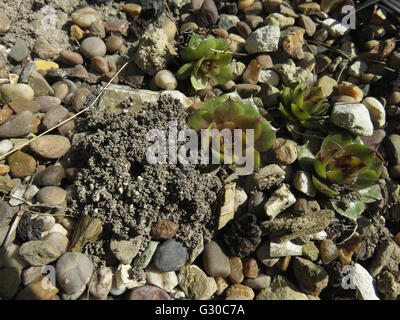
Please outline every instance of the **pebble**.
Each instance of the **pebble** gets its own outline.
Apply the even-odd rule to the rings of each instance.
[[[56,275],[57,281],[63,289],[67,294],[72,294],[77,292],[84,286],[88,283],[92,275],[94,267],[92,263],[89,258],[85,254],[78,252],[66,252],[61,256],[57,262],[56,267]]]
[[[138,18],[140,16],[142,9],[142,7],[141,6],[137,4],[129,3],[130,4],[126,4],[123,6],[123,10],[131,16],[134,20]]]
[[[348,74],[354,77],[361,77],[362,73],[363,73],[368,70],[368,65],[363,61],[359,60],[355,62],[347,69]]]
[[[368,111],[369,109],[370,116],[375,128],[383,128],[386,122],[386,114],[385,109],[381,102],[375,98],[371,97],[367,97],[362,100],[362,104],[367,107]]]
[[[109,65],[106,59],[102,57],[98,56],[91,58],[91,63],[95,70],[99,72],[101,75],[105,74],[109,72]]]
[[[18,84],[4,84],[0,86],[0,93],[4,99],[11,101],[12,100],[17,97],[21,96],[28,100],[33,100],[34,96],[34,92],[32,88],[29,85],[21,83],[16,83]]]
[[[60,184],[62,179],[65,177],[65,171],[63,167],[61,166],[51,165],[46,168],[38,173],[35,178],[35,183],[42,186],[56,186]]]
[[[21,270],[27,267],[28,265],[26,261],[19,256],[19,251],[20,247],[17,245],[13,243],[11,243],[11,244],[7,246],[5,250],[1,260],[0,261],[0,267],[14,267]]]
[[[108,37],[105,44],[107,44],[106,45],[108,52],[113,53],[114,53],[120,49],[124,42],[123,39],[119,36],[113,35],[109,37]]]
[[[9,205],[6,201],[0,201],[0,226],[8,226],[16,213],[16,210]]]
[[[33,50],[40,58],[45,60],[54,58],[57,54],[58,52],[45,38],[41,37],[36,40],[35,46]]]
[[[246,40],[240,36],[232,33],[230,35],[229,33],[227,40],[229,44],[229,51],[230,49],[233,53],[237,53],[241,52],[246,42]]]
[[[14,46],[12,48],[8,54],[8,56],[17,62],[21,62],[27,57],[28,57],[30,52],[26,44],[26,42],[20,39],[17,39]]]
[[[9,105],[16,113],[20,113],[24,111],[31,111],[32,113],[36,113],[40,111],[40,106],[38,102],[30,100],[28,100],[21,96],[14,98],[9,104]]]
[[[286,139],[281,138],[277,138],[274,142],[270,152],[271,156],[273,162],[279,165],[289,165],[295,162],[297,159],[298,154],[297,145],[294,141]]]
[[[70,66],[80,65],[84,63],[82,55],[76,52],[69,50],[62,50],[59,57],[61,61],[65,64],[69,66]]]
[[[0,141],[0,156],[5,154],[10,151],[13,147],[13,143],[9,140],[8,139],[4,139]]]
[[[54,216],[53,216],[49,214],[47,215],[41,215],[36,218],[36,220],[41,220],[42,222],[43,227],[42,230],[44,232],[51,230],[54,226],[56,221],[55,220]]]
[[[98,37],[102,39],[105,38],[106,34],[105,26],[104,26],[103,22],[98,20],[98,21],[93,22],[90,26],[89,31],[89,35],[93,37]]]
[[[174,75],[171,71],[167,70],[161,70],[155,75],[154,79],[157,86],[162,89],[169,90],[175,90],[177,86],[177,81]]]
[[[23,243],[19,250],[19,255],[28,263],[33,266],[43,266],[48,264],[58,259],[61,254],[57,247],[52,243],[47,241],[39,240],[36,240]]]
[[[309,17],[305,15],[301,14],[299,18],[299,26],[305,29],[305,33],[306,33],[308,37],[312,37],[315,34],[316,30],[316,25],[313,20]]]
[[[89,89],[84,87],[85,88],[80,88],[77,90],[76,90],[71,99],[72,101],[72,105],[75,111],[78,112],[85,106],[87,99],[87,97],[90,93]]]
[[[292,26],[295,24],[295,19],[292,17],[286,17],[285,15],[278,13],[273,13],[269,15],[268,15],[266,19],[264,20],[264,24],[267,25],[273,26],[277,26],[281,29],[283,29],[287,27]]]
[[[201,300],[209,298],[208,293],[209,295],[209,287],[210,283],[207,276],[198,266],[194,265],[186,265],[182,267],[178,275],[178,281],[179,287],[183,290],[187,297],[196,300]]]
[[[253,278],[251,279],[257,278],[259,270],[258,265],[256,259],[252,258],[248,258],[244,261],[243,266],[243,272],[246,278]]]
[[[369,274],[367,270],[363,268],[360,264],[356,263],[355,262],[353,269],[353,278],[352,276],[353,283],[356,288],[358,293],[359,293],[362,300],[380,300],[376,294],[374,286],[374,281],[373,277]]]
[[[236,29],[239,35],[245,39],[247,39],[250,35],[252,31],[249,25],[246,23],[242,21],[239,21],[236,25]]]
[[[243,74],[242,79],[243,77],[243,82],[253,84],[255,84],[260,80],[261,70],[262,72],[261,67],[257,61],[258,60],[252,59],[254,60],[251,60]]]
[[[292,283],[288,279],[282,275],[276,275],[273,279],[270,286],[260,291],[256,297],[256,300],[308,300],[307,295],[303,293]]]
[[[107,296],[109,293],[111,289],[112,284],[113,276],[112,270],[107,267],[103,266],[94,272],[93,279],[90,285],[89,290],[91,294],[95,297],[100,300],[106,300]]]
[[[239,284],[234,284],[227,288],[226,293],[226,300],[253,300],[255,295],[253,289],[245,285]]]
[[[7,15],[2,11],[0,11],[0,34],[7,33],[11,26],[11,22]]]
[[[45,203],[54,206],[60,205],[61,203],[65,201],[66,197],[66,191],[63,189],[59,187],[55,186],[47,186],[39,190],[36,196],[37,201],[41,203]]]
[[[18,300],[50,300],[60,291],[56,287],[52,285],[51,281],[43,275],[37,279],[24,288],[20,291],[18,293],[15,299]]]
[[[161,271],[166,272],[174,271],[178,270],[183,266],[184,266],[187,260],[187,249],[179,242],[174,239],[168,239],[157,247],[155,254],[154,252],[153,260],[154,266]]]
[[[69,116],[69,110],[59,105],[49,110],[42,119],[42,123],[43,125],[46,129],[50,129],[64,120]]]
[[[143,286],[137,287],[132,290],[129,295],[129,300],[172,300],[172,299],[168,294],[168,293],[161,289],[155,286],[149,285],[145,285]]]
[[[317,83],[318,87],[322,88],[322,90],[324,94],[325,97],[329,97],[333,92],[334,88],[338,85],[337,84],[336,80],[326,75],[325,75],[320,78],[319,78]]]
[[[261,91],[261,87],[259,85],[244,83],[239,83],[241,84],[236,84],[234,88],[235,88],[240,96],[244,99],[251,97],[252,95],[256,96]]]
[[[228,277],[231,272],[229,259],[224,253],[218,244],[214,241],[210,241],[205,247],[203,253],[203,265],[206,272],[209,276],[216,277]]]
[[[54,95],[54,90],[49,84],[43,76],[38,72],[35,71],[31,73],[31,74],[28,81],[28,85],[33,89],[35,97],[36,96],[50,96]]]
[[[218,27],[220,28],[228,31],[233,28],[236,27],[237,23],[241,21],[239,19],[236,15],[222,14],[219,16],[219,20]]]
[[[396,166],[396,165],[400,164],[400,135],[395,134],[391,134],[388,138],[385,143],[385,146],[386,152],[388,156],[389,161],[392,166]]]
[[[279,188],[274,191],[271,196],[264,205],[264,209],[265,213],[269,219],[273,219],[279,214],[291,206],[296,202],[296,198],[291,192],[286,184],[282,184]]]
[[[322,240],[320,246],[320,252],[321,258],[324,264],[328,264],[339,256],[339,250],[333,241],[329,239],[325,239],[327,240]]]
[[[336,20],[332,18],[324,19],[321,23],[322,26],[327,29],[331,37],[335,38],[339,38],[344,36],[345,35],[350,32],[351,29],[350,26],[345,25]]]
[[[207,27],[211,26],[216,24],[219,18],[219,15],[218,10],[213,0],[204,0],[202,5],[198,12],[198,22],[200,26]]]
[[[229,277],[230,281],[234,284],[239,284],[243,281],[244,277],[243,270],[243,265],[241,259],[238,257],[233,257],[229,259],[230,265],[230,272]]]
[[[75,11],[71,14],[71,18],[73,22],[77,25],[82,28],[89,28],[93,22],[94,23],[96,21],[101,19],[101,16],[99,12],[90,7],[86,7]]]
[[[317,261],[319,256],[319,251],[318,247],[313,243],[315,242],[309,242],[303,245],[303,254],[302,252],[303,257],[304,257],[312,261]]]
[[[135,258],[134,262],[134,266],[137,267],[146,268],[149,264],[159,244],[159,242],[155,241],[150,241],[148,244],[147,248],[139,255]]]
[[[302,247],[301,245],[297,245],[293,243],[290,241],[285,241],[287,242],[278,243],[270,242],[269,253],[270,257],[276,258],[280,257],[293,256],[301,256],[302,254]]]
[[[221,295],[225,290],[229,286],[225,279],[221,277],[217,277],[215,281],[216,281],[217,288],[216,295]]]
[[[336,103],[333,108],[331,116],[331,121],[337,126],[348,130],[352,133],[356,135],[367,136],[371,136],[373,133],[373,126],[368,110],[364,105],[360,103],[354,104],[340,103]]]
[[[34,281],[41,277],[43,270],[44,272],[44,267],[42,266],[31,266],[28,268],[23,270],[22,275],[22,282],[23,286],[27,286],[28,285]]]
[[[262,17],[255,15],[246,15],[245,21],[253,30],[263,25],[264,20]]]
[[[43,237],[43,241],[46,241],[50,243],[56,247],[59,250],[60,254],[64,254],[68,249],[70,244],[69,239],[64,235],[60,233],[56,232],[52,232]]]
[[[81,43],[80,50],[83,55],[84,56],[89,59],[90,59],[96,56],[101,56],[101,57],[105,56],[107,49],[105,44],[103,40],[97,37],[88,37]]]
[[[253,31],[253,32],[246,41],[245,48],[249,54],[259,53],[264,52],[273,52],[278,50],[278,46],[280,37],[280,30],[278,26],[266,26]]]
[[[72,25],[70,29],[70,40],[73,41],[78,41],[82,39],[84,37],[85,33],[80,27],[76,25]]]
[[[142,239],[141,235],[136,237],[128,240],[117,240],[115,239],[111,240],[110,244],[110,248],[115,257],[123,264],[125,264],[130,265],[133,259],[135,258],[139,251],[140,247],[142,243]]]
[[[317,194],[317,192],[313,184],[311,176],[309,173],[302,171],[297,171],[293,180],[293,184],[296,189],[311,197],[315,197]]]
[[[301,289],[306,293],[314,296],[318,296],[323,289],[327,287],[328,283],[328,274],[322,266],[317,265],[310,261],[306,259],[298,257],[295,257],[293,263],[293,270],[298,284]]]
[[[262,54],[260,55],[259,55],[255,58],[261,67],[262,70],[271,69],[274,65],[272,59],[270,55]]]
[[[174,221],[166,220],[160,220],[152,225],[151,230],[151,235],[153,239],[158,240],[165,240],[174,237],[179,228],[179,224],[172,222]]]
[[[7,267],[5,268],[1,268],[0,271],[0,297],[3,299],[10,299],[15,296],[15,295],[19,289],[19,288],[21,281],[21,270],[13,267]],[[0,14],[0,19],[1,17],[1,12]]]
[[[390,240],[391,241],[384,241],[380,244],[370,265],[368,270],[370,274],[375,278],[384,268],[390,271],[397,272],[399,271],[400,252],[400,248],[394,241]]]
[[[18,199],[24,198],[29,201],[30,200],[36,195],[39,190],[35,185],[17,185],[11,192],[9,203],[10,205],[14,207],[19,205],[23,203],[24,202]]]
[[[30,147],[32,151],[41,156],[45,158],[52,159],[57,159],[65,155],[69,150],[71,146],[69,139],[65,137],[57,135],[45,135],[35,140],[30,143]]]
[[[178,284],[178,279],[176,274],[174,271],[168,272],[161,272],[157,270],[150,268],[149,267],[146,271],[146,276],[147,284],[149,284],[157,286],[167,292],[171,292]]]
[[[271,277],[267,275],[261,274],[256,277],[256,278],[253,279],[249,278],[247,279],[242,283],[254,290],[259,290],[264,289],[269,287],[271,283]]]
[[[39,103],[40,107],[40,112],[45,113],[55,106],[59,106],[61,102],[57,97],[47,96],[42,96],[40,97],[35,97],[35,99],[34,100]]]
[[[31,156],[21,151],[17,151],[8,157],[8,162],[12,176],[16,178],[22,178],[27,176],[31,176],[35,171],[36,167],[36,160]]]

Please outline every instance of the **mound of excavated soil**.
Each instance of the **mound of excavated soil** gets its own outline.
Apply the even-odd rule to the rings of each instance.
[[[222,188],[221,178],[211,173],[208,167],[193,165],[149,164],[146,159],[146,149],[155,142],[146,141],[147,132],[151,129],[160,129],[168,133],[169,121],[176,121],[178,130],[185,130],[187,114],[180,102],[169,97],[162,97],[157,104],[148,105],[136,114],[128,112],[118,115],[107,112],[91,111],[81,121],[79,130],[89,132],[73,149],[83,158],[82,166],[74,185],[76,189],[76,197],[71,206],[73,216],[88,215],[101,219],[104,223],[102,240],[97,244],[97,251],[104,253],[104,248],[99,248],[99,244],[113,238],[126,239],[142,234],[145,240],[142,244],[142,249],[146,247],[150,236],[150,228],[153,223],[162,219],[168,219],[180,224],[176,236],[187,248],[193,248],[202,240],[210,240],[215,229],[216,221],[217,196]],[[124,103],[129,106],[130,100]]]

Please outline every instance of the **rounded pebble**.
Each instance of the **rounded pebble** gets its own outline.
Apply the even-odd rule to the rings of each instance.
[[[177,85],[177,81],[174,75],[168,70],[160,70],[155,76],[155,82],[157,86],[163,89],[169,90],[173,90],[176,89]]]
[[[113,53],[119,50],[119,49],[123,44],[123,39],[119,36],[113,35],[109,37],[108,37],[106,41],[106,46],[109,52],[112,53]]]
[[[54,261],[59,258],[61,253],[56,246],[52,243],[40,240],[36,240],[32,241],[26,242],[19,248],[19,255],[28,263],[33,266],[43,266],[48,264]]]
[[[64,254],[68,249],[70,243],[68,238],[64,235],[60,233],[56,232],[52,232],[43,237],[43,241],[46,241],[57,247],[58,251],[59,249],[60,254]]]
[[[36,198],[40,203],[44,203],[52,205],[60,205],[66,198],[66,191],[63,189],[59,187],[55,186],[48,186],[43,188],[37,193]]]
[[[143,286],[134,288],[130,293],[129,296],[129,300],[172,300],[172,299],[168,294],[168,293],[161,289],[155,286],[149,285],[145,285]]]
[[[166,220],[161,220],[152,225],[151,230],[151,235],[153,239],[158,240],[165,240],[171,238],[175,235],[178,230],[179,226],[179,224],[172,222],[174,221]]]
[[[63,167],[59,166],[51,165],[37,174],[35,179],[35,183],[42,186],[56,186],[60,184],[62,179],[65,177],[65,171]]]
[[[90,286],[90,293],[98,299],[105,300],[111,289],[113,277],[113,274],[111,269],[103,266],[98,270],[94,273],[93,279]]]
[[[187,260],[187,249],[179,242],[174,239],[169,239],[159,245],[156,250],[153,257],[153,262],[155,267],[161,271],[166,272],[175,271],[179,270],[183,266],[184,266]]]
[[[216,277],[222,277],[224,278],[230,275],[231,271],[230,262],[228,257],[224,253],[221,249],[219,245],[214,241],[210,241],[205,247],[203,253],[203,262],[204,268],[206,272],[209,276]]]
[[[88,28],[92,25],[91,24],[97,21],[101,18],[100,14],[95,10],[94,9],[89,7],[86,7],[75,11],[71,14],[71,18],[73,22],[77,25],[82,28]]]
[[[41,156],[50,159],[57,159],[61,157],[67,153],[71,147],[69,139],[63,136],[55,135],[45,135],[35,140],[30,143],[30,147],[32,151]]]
[[[67,65],[72,66],[83,64],[83,59],[82,55],[76,52],[69,50],[64,50],[60,52],[60,59],[63,63]]]
[[[87,58],[90,59],[97,56],[101,56],[101,57],[105,56],[107,49],[105,44],[103,40],[97,37],[89,37],[84,40],[81,44],[80,49],[81,53]]]

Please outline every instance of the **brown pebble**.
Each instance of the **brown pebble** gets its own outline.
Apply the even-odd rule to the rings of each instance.
[[[231,272],[230,273],[229,277],[230,281],[234,284],[239,284],[243,281],[244,277],[243,270],[243,265],[241,259],[238,257],[233,257],[229,259]]]
[[[226,295],[227,301],[231,296],[231,298],[236,297],[243,297],[243,299],[252,300],[253,300],[255,295],[253,290],[249,287],[241,284],[235,284],[231,286],[226,290]]]
[[[119,36],[113,35],[109,37],[108,37],[106,41],[106,46],[109,52],[112,53],[113,53],[119,50],[123,43],[123,39]]]
[[[400,232],[399,232],[395,235],[394,240],[399,247],[400,245]]]
[[[336,259],[339,255],[339,250],[333,241],[329,239],[328,239],[321,241],[320,248],[320,252],[321,258],[324,264],[327,264]]]
[[[50,129],[64,120],[69,116],[69,110],[64,107],[60,106],[56,106],[49,110],[45,115],[42,120],[43,125],[46,129]]]
[[[18,300],[49,300],[53,298],[57,294],[59,290],[55,287],[52,284],[48,277],[44,281],[45,275],[41,275],[36,281],[34,281],[20,291],[17,295],[15,299]],[[43,286],[43,283],[47,285]]]
[[[84,61],[82,55],[76,52],[74,52],[70,50],[64,50],[60,52],[60,60],[65,64],[69,66],[73,66],[81,64],[83,64]]]
[[[249,37],[252,31],[249,25],[242,21],[239,21],[236,25],[236,30],[238,31],[239,35],[246,39]]]
[[[98,57],[93,57],[91,60],[92,65],[96,71],[100,72],[102,74],[109,72],[108,62],[103,57],[97,56]]]
[[[87,96],[88,96],[90,92],[88,88],[81,88],[77,90],[72,97],[72,103],[73,109],[77,112],[78,112],[82,109],[86,102]]]
[[[285,257],[281,257],[277,263],[276,265],[277,267],[278,268],[283,271],[287,271],[289,264],[291,260],[291,256],[287,256]]]
[[[274,142],[270,152],[269,153],[271,156],[271,161],[279,165],[289,165],[293,163],[297,160],[298,152],[297,145],[294,141],[286,139],[281,138],[277,138]]]
[[[262,17],[254,15],[247,15],[245,21],[253,30],[258,28],[259,26],[263,24],[264,20]]]
[[[50,159],[57,159],[61,157],[67,153],[71,147],[70,141],[65,137],[57,135],[44,135],[35,140],[30,143],[30,148],[37,154],[43,157]]]
[[[142,11],[142,7],[141,6],[137,4],[133,4],[129,3],[130,4],[126,4],[123,6],[123,10],[127,13],[134,19],[140,18],[139,17]]]
[[[24,111],[30,111],[33,113],[39,112],[40,111],[40,107],[39,103],[35,101],[29,100],[21,96],[18,96],[11,101],[9,105],[16,113],[20,113]]]
[[[151,230],[151,235],[153,239],[158,240],[163,240],[171,238],[175,235],[179,228],[179,224],[172,222],[174,221],[166,220],[161,220],[152,225]]]
[[[243,264],[243,271],[246,278],[256,278],[258,275],[259,270],[258,265],[256,259],[252,258],[249,258],[245,260]]]
[[[260,55],[255,58],[263,70],[272,68],[274,65],[272,59],[269,55]]]
[[[36,165],[36,160],[31,156],[21,151],[17,151],[8,157],[8,162],[12,176],[16,178],[22,178],[27,176],[31,176],[35,171]]]

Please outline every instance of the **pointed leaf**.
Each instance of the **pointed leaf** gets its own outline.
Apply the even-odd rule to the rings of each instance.
[[[319,180],[313,175],[312,178],[313,183],[316,189],[320,192],[329,196],[334,196],[339,194],[339,192],[335,191]]]
[[[191,74],[193,70],[193,68],[195,64],[195,62],[190,62],[185,64],[178,70],[178,71],[176,75],[177,79],[182,80],[183,80],[189,77]]]

